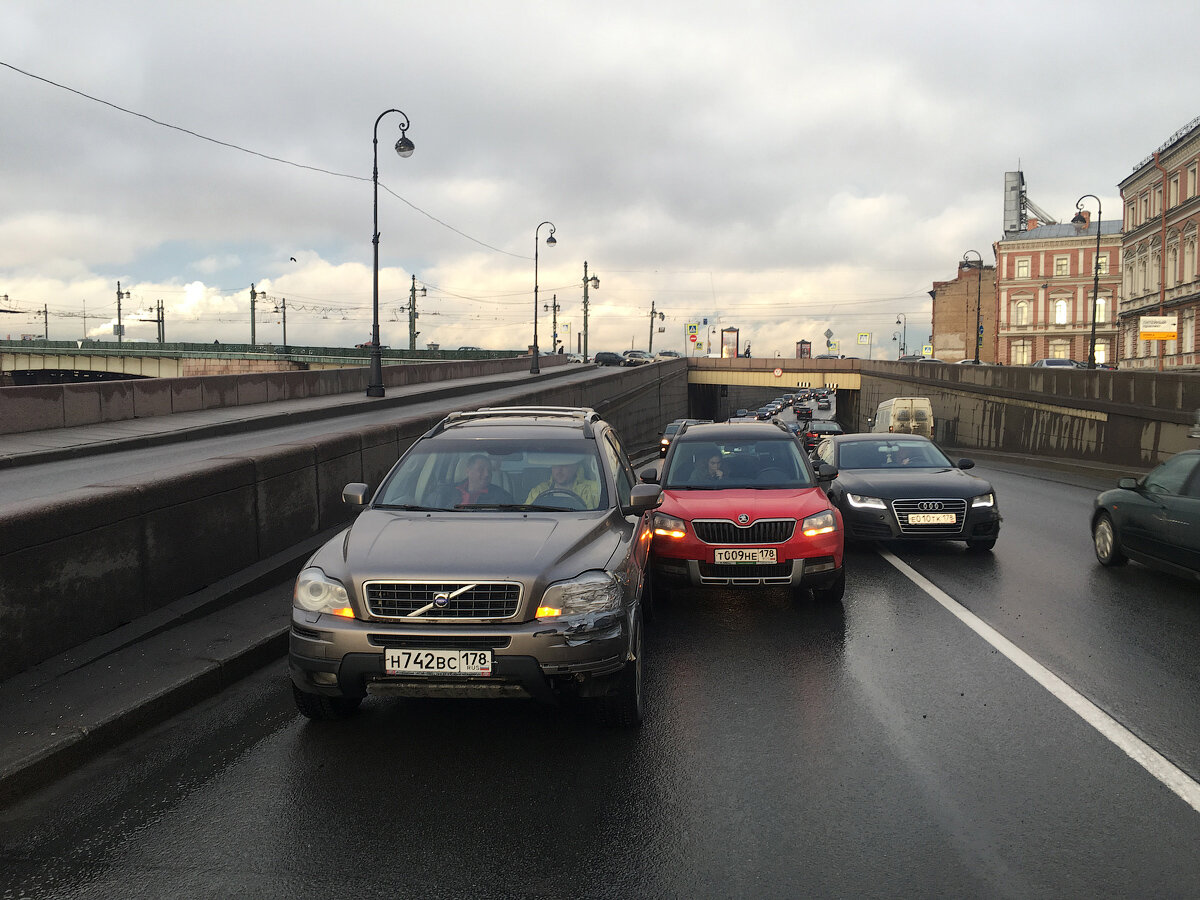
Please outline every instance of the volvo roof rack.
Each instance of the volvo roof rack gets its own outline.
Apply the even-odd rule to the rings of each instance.
[[[440,433],[448,427],[482,419],[509,417],[533,417],[545,419],[574,420],[583,425],[585,436],[594,437],[592,423],[600,420],[600,415],[594,409],[578,407],[531,406],[513,406],[511,407],[485,407],[474,410],[462,410],[451,412],[429,432],[429,436]]]

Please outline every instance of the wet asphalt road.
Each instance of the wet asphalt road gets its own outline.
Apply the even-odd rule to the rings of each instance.
[[[365,897],[934,895],[984,897],[1196,896],[1200,891],[1200,815],[931,598],[872,546],[851,550],[846,600],[827,607],[777,591],[676,593],[648,637],[649,720],[637,733],[602,730],[581,710],[552,711],[521,702],[367,700],[360,716],[343,723],[308,723],[293,712],[282,661],[5,811],[0,828],[0,897],[351,896]],[[1194,778],[1200,778],[1197,750],[1200,610],[1194,585],[1134,565],[1114,573],[1095,566],[1083,524],[1093,491],[979,467],[997,485],[1006,522],[994,554],[976,557],[954,544],[887,549],[1054,671]]]
[[[359,716],[342,723],[310,723],[295,715],[282,660],[5,811],[0,820],[0,897],[398,897],[638,897],[717,896],[1193,897],[1200,895],[1200,814],[956,617],[889,560],[892,556],[970,610],[1195,780],[1199,780],[1200,598],[1195,585],[1136,566],[1104,571],[1093,560],[1086,523],[1096,486],[980,465],[997,489],[1005,522],[993,554],[967,554],[960,544],[853,548],[844,603],[824,606],[774,590],[677,592],[647,636],[648,721],[635,733],[601,729],[581,709],[550,710],[520,702],[367,700]],[[291,585],[279,585],[280,603],[287,604]]]

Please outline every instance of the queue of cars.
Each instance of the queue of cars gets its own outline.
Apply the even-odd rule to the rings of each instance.
[[[509,406],[452,413],[409,447],[375,489],[357,482],[344,486],[342,500],[360,511],[354,521],[310,556],[294,585],[288,661],[296,707],[306,718],[337,719],[351,715],[368,695],[415,697],[523,697],[554,703],[565,700],[590,703],[603,724],[634,727],[644,719],[644,630],[656,603],[676,587],[779,588],[826,603],[840,603],[846,590],[846,544],[857,541],[963,541],[972,552],[991,551],[1003,522],[994,485],[974,473],[972,459],[950,460],[929,435],[899,432],[846,433],[833,420],[815,420],[797,430],[780,421],[680,419],[664,429],[657,465],[636,474],[615,430],[592,409]],[[1200,578],[1200,450],[1180,452],[1141,479],[1125,478],[1095,499],[1091,529],[1096,558],[1106,568],[1133,560],[1183,576]],[[780,400],[806,404],[799,393]]]

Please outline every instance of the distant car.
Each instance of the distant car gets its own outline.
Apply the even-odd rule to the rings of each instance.
[[[964,359],[960,360],[955,364],[962,365],[994,366],[996,363],[981,360],[977,361],[972,358],[970,359]]]
[[[476,346],[461,346],[457,349],[460,351],[481,351],[483,348]]]
[[[375,346],[373,342],[368,341],[363,343],[357,344],[355,345],[356,349],[371,349]],[[389,349],[389,345],[380,345],[380,349]]]
[[[801,404],[794,407],[794,415],[797,420],[807,420],[813,418],[813,412],[812,408],[805,404]]]
[[[582,355],[574,353],[565,353],[566,361],[570,364],[581,364],[585,361]]]
[[[965,541],[971,551],[991,551],[998,537],[1001,519],[993,486],[988,481],[966,472],[975,465],[969,458],[952,463],[933,441],[921,435],[886,435],[865,433],[828,437],[819,441],[813,458],[837,469],[837,474],[830,485],[830,497],[842,513],[848,539],[914,541]]]
[[[654,361],[654,357],[646,351],[631,349],[623,352],[623,360],[622,365],[627,366],[637,366],[651,363]]]
[[[682,358],[682,354],[673,350],[661,350],[655,354],[655,359],[671,359]]]
[[[823,396],[817,400],[816,407],[818,411],[822,410],[827,411],[831,409],[831,402],[828,396]]]
[[[825,437],[844,434],[844,430],[838,422],[831,420],[813,420],[808,423],[803,433],[802,438],[805,451],[811,453],[815,448],[819,440]]]
[[[1095,498],[1091,524],[1095,554],[1101,564],[1108,567],[1123,565],[1128,559],[1184,577],[1200,578],[1200,450],[1189,450],[1178,453],[1140,479],[1129,477],[1119,479],[1117,488],[1103,492]]]
[[[668,449],[673,438],[684,425],[698,424],[704,422],[711,422],[711,420],[706,420],[687,418],[682,418],[673,421],[664,427],[660,440],[659,458],[665,457]]]
[[[1033,362],[1032,367],[1044,367],[1063,368],[1070,369],[1079,368],[1079,366],[1074,360],[1063,358],[1043,358]]]
[[[601,351],[593,354],[593,362],[601,366],[624,366],[624,357],[616,352],[606,351]]]
[[[691,425],[675,440],[659,474],[655,468],[640,472],[641,481],[662,484],[663,503],[652,517],[651,571],[655,595],[674,586],[752,587],[774,585],[788,587],[796,596],[810,592],[818,602],[838,603],[843,598],[845,586],[842,524],[818,477],[793,438],[783,427],[763,423]]]

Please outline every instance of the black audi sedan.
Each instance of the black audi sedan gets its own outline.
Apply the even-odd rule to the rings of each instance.
[[[1185,577],[1200,578],[1200,450],[1190,450],[1178,453],[1140,479],[1129,477],[1119,479],[1117,488],[1103,492],[1095,498],[1091,524],[1095,554],[1103,566],[1123,565],[1128,559]]]
[[[830,498],[842,512],[847,540],[946,541],[965,541],[970,550],[989,551],[996,544],[1001,520],[995,492],[990,482],[966,472],[975,465],[971,459],[950,460],[935,443],[925,436],[863,433],[826,437],[816,445],[815,458],[838,469],[829,489]]]

